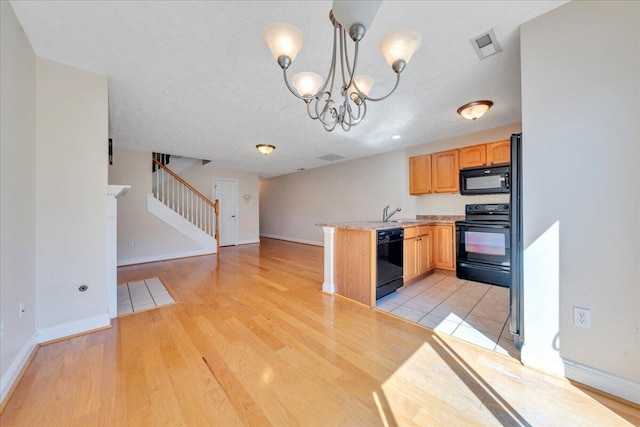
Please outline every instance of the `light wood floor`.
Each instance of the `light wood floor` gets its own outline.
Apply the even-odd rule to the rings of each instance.
[[[0,418],[0,425],[95,426],[148,426],[171,425],[208,426],[338,426],[537,425],[611,426],[640,424],[639,408],[578,388],[570,383],[521,366],[518,361],[397,318],[320,292],[322,277],[322,248],[267,239],[260,245],[223,248],[220,257],[210,256],[120,268],[119,283],[158,276],[179,303],[114,320],[113,328],[40,347]]]

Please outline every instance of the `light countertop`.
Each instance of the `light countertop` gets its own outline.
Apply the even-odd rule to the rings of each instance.
[[[330,227],[357,230],[381,230],[395,228],[404,228],[422,225],[445,224],[451,224],[459,220],[464,220],[464,216],[456,215],[417,215],[415,219],[393,219],[387,222],[377,221],[356,221],[340,222],[318,223],[314,224],[317,226]]]

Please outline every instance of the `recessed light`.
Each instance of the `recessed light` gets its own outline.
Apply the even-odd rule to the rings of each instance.
[[[393,135],[391,138],[395,140],[401,139],[403,137],[400,135]]]

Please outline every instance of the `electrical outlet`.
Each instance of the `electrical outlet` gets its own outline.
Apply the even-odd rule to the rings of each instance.
[[[0,321],[0,337],[4,335],[4,322]]]
[[[130,248],[134,248],[135,246],[135,242],[133,241],[129,241],[128,243],[128,247]]]
[[[590,309],[577,307],[574,306],[574,325],[577,326],[589,329],[591,326]]]

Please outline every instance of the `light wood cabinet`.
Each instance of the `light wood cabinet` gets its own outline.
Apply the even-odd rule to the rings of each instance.
[[[455,270],[455,241],[454,234],[455,226],[452,224],[438,224],[433,226],[434,244],[434,249],[435,267],[450,270]]]
[[[410,195],[416,195],[427,194],[432,192],[432,162],[431,155],[424,155],[420,156],[412,157],[409,160],[410,182]]]
[[[432,252],[433,248],[432,243],[432,238],[433,226],[418,226],[416,227],[405,228],[403,271],[403,282],[407,283],[418,277],[423,275],[434,268]]]
[[[436,193],[455,193],[459,192],[459,152],[458,149],[432,154],[433,176],[433,191]]]
[[[335,293],[359,302],[371,307],[375,307],[376,293],[376,264],[377,238],[376,231],[343,229],[338,228],[335,232],[334,239],[334,273]]]
[[[486,144],[487,164],[492,165],[510,163],[510,140],[504,140]]]
[[[461,169],[473,167],[479,167],[487,165],[486,152],[486,147],[485,143],[480,145],[476,145],[459,149],[460,155],[460,167]]]
[[[417,271],[418,243],[418,238],[414,237],[415,238],[405,238],[404,242],[403,251],[403,283],[406,283],[414,279],[418,275]]]

